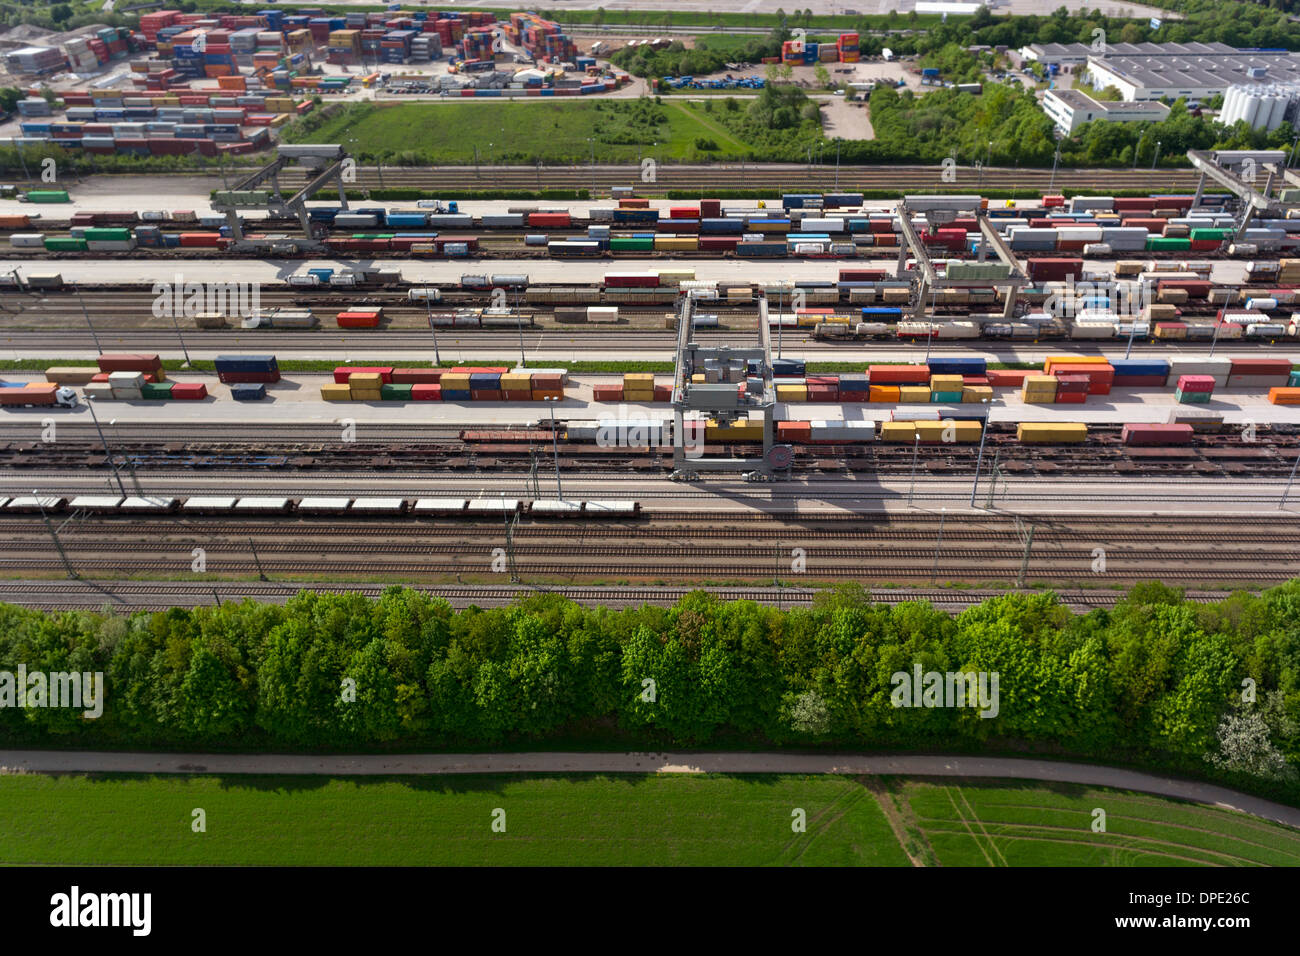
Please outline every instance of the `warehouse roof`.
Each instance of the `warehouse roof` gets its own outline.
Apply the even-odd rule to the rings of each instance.
[[[1226,44],[1217,42],[1209,43],[1192,42],[1188,43],[1107,43],[1102,51],[1094,51],[1090,44],[1076,42],[1067,44],[1052,43],[1042,44],[1031,44],[1028,48],[1041,58],[1050,60],[1055,57],[1072,57],[1159,56],[1236,55],[1241,52]]]
[[[1169,108],[1160,103],[1146,102],[1097,101],[1078,90],[1072,89],[1055,89],[1047,92],[1047,96],[1053,97],[1075,109],[1081,109],[1108,114],[1148,114],[1154,111],[1162,110],[1167,113]]]
[[[1226,88],[1232,85],[1291,83],[1300,82],[1300,54],[1281,52],[1254,52],[1241,51],[1226,55],[1166,56],[1129,56],[1110,53],[1104,58],[1094,58],[1099,66],[1139,87],[1148,88]],[[1251,76],[1250,70],[1264,70],[1262,75]]]

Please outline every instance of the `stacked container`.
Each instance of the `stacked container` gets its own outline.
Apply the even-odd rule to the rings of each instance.
[[[1058,379],[1051,375],[1026,375],[1023,381],[1021,397],[1023,402],[1030,404],[1049,404],[1055,402],[1059,383]]]
[[[1237,388],[1286,388],[1290,383],[1292,363],[1289,359],[1249,358],[1241,358],[1233,357],[1226,386]]]
[[[1206,404],[1210,402],[1215,384],[1214,376],[1206,375],[1181,375],[1178,380],[1175,393],[1177,402],[1187,404]]]
[[[141,400],[143,396],[143,388],[145,384],[145,375],[137,371],[115,371],[108,374],[108,382],[113,400]]]
[[[654,376],[650,373],[625,373],[623,377],[623,397],[625,401],[634,402],[652,402],[654,398]]]
[[[220,381],[225,384],[265,384],[277,382],[281,379],[276,357],[272,355],[224,356],[216,356],[214,364]]]

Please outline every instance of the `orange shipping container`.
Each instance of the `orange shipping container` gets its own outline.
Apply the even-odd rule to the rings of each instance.
[[[900,400],[900,390],[898,386],[891,386],[869,385],[869,401],[875,403],[898,403]]]
[[[1300,405],[1300,387],[1274,387],[1269,390],[1268,396],[1270,403],[1278,405]]]

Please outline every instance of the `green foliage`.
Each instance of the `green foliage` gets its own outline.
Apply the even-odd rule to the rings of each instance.
[[[6,745],[221,746],[246,748],[471,747],[563,738],[696,746],[723,739],[779,744],[824,742],[849,747],[976,749],[997,741],[1080,754],[1159,760],[1212,773],[1204,756],[1219,747],[1215,732],[1235,709],[1246,676],[1274,701],[1273,745],[1291,764],[1300,763],[1300,585],[1298,580],[1258,596],[1237,593],[1219,604],[1189,605],[1176,590],[1145,584],[1110,611],[1075,616],[1048,594],[995,597],[953,618],[922,602],[873,606],[856,584],[822,592],[810,610],[781,611],[749,602],[725,603],[698,591],[671,608],[585,609],[554,596],[540,595],[503,609],[454,611],[444,601],[394,586],[373,601],[354,594],[300,593],[282,606],[246,602],[121,617],[109,613],[45,613],[0,604],[0,670],[103,670],[108,684],[103,718],[86,722],[61,710],[0,708],[0,738]],[[894,708],[890,677],[919,665],[928,672],[998,672],[1001,700],[996,717],[983,718],[972,708]]]

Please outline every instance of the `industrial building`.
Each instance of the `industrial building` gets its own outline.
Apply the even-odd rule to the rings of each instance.
[[[1191,54],[1154,50],[1131,55],[1120,51],[1122,45],[1118,44],[1108,48],[1105,56],[1090,56],[1085,67],[1094,88],[1116,87],[1125,101],[1150,101],[1164,98],[1200,101],[1225,92],[1232,86],[1263,86],[1300,83],[1300,54],[1283,51],[1237,50],[1222,44],[1202,45],[1150,44],[1154,47],[1211,46],[1222,48],[1220,52]]]
[[[1069,135],[1086,123],[1096,120],[1123,122],[1161,121],[1167,118],[1170,107],[1158,102],[1098,102],[1077,89],[1047,90],[1042,102],[1044,110],[1063,134]]]

